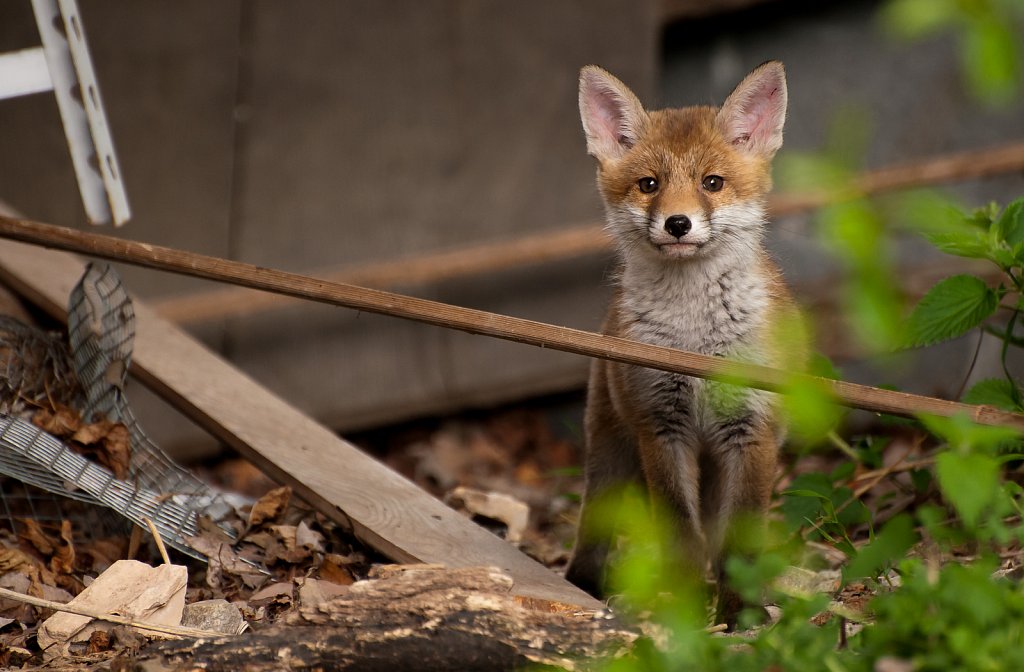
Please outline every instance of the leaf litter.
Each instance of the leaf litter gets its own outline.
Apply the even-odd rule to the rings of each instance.
[[[572,545],[582,481],[580,432],[545,405],[529,405],[437,422],[422,423],[356,436],[354,442],[557,572],[563,568]],[[253,630],[284,622],[288,615],[345,595],[354,582],[388,575],[386,561],[332,521],[306,507],[287,487],[277,487],[245,460],[229,459],[201,471],[224,489],[252,496],[254,501],[229,520],[237,540],[208,520],[201,521],[200,532],[190,543],[210,558],[206,565],[177,555],[172,560],[188,565],[187,605],[226,602]],[[807,474],[832,474],[831,491],[846,493],[834,508],[841,513],[862,505],[874,518],[848,521],[851,543],[858,547],[867,542],[872,524],[896,515],[935,494],[935,485],[920,476],[933,458],[917,430],[895,429],[872,449],[870,457],[853,465],[843,458],[814,453],[790,459],[775,491],[783,494]],[[128,535],[82,536],[69,520],[53,523],[26,518],[18,521],[18,535],[0,529],[0,587],[58,602],[68,602],[115,562],[128,556]],[[869,601],[883,583],[853,581],[840,590],[837,576],[847,557],[811,527],[806,535],[815,570],[797,576],[798,589],[829,593],[834,605],[812,622],[825,624],[838,613],[870,616]],[[43,663],[36,639],[39,626],[51,611],[0,597],[0,666],[31,666]],[[56,409],[34,421],[76,443],[91,459],[115,465],[121,454],[117,430],[108,423],[87,424],[65,409]],[[71,646],[65,663],[85,668],[106,665],[144,646],[149,637],[119,625],[97,630],[85,641]],[[1003,570],[1010,577],[1020,573],[1021,553],[1008,548]],[[161,562],[150,544],[143,544],[138,557],[155,565]],[[786,498],[778,496],[773,515],[783,516]]]

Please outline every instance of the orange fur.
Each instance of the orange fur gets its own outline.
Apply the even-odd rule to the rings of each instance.
[[[608,73],[590,65],[581,72],[580,107],[589,151],[598,161],[598,187],[607,209],[608,227],[618,244],[621,264],[618,288],[603,327],[605,333],[713,355],[735,357],[773,366],[790,367],[801,358],[801,338],[783,346],[773,329],[796,312],[779,272],[762,248],[764,198],[771,187],[770,162],[781,141],[786,93],[781,63],[762,65],[745,78],[720,109],[705,106],[647,112],[628,88]],[[592,367],[585,421],[587,439],[586,486],[577,543],[566,577],[595,594],[603,593],[604,565],[612,539],[601,535],[593,502],[631,481],[643,486],[671,510],[684,562],[700,573],[711,560],[721,577],[729,523],[742,512],[762,513],[769,503],[782,430],[773,396],[756,390],[747,392],[684,376],[596,359]],[[736,595],[720,584],[720,615],[732,623],[740,606]]]

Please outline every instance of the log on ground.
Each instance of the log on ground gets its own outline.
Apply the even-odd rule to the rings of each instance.
[[[145,652],[146,669],[229,671],[314,668],[334,670],[352,669],[393,672],[428,670],[483,671],[520,669],[529,665],[576,669],[597,658],[627,651],[639,635],[603,612],[579,612],[568,606],[531,600],[528,607],[511,595],[512,579],[496,568],[478,567],[453,569],[409,567],[384,578],[354,583],[345,594],[317,605],[304,605],[282,619],[282,623],[244,636],[157,643]]]

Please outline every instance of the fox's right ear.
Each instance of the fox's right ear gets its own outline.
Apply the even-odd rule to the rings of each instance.
[[[583,68],[580,73],[579,96],[580,114],[586,137],[588,153],[602,162],[618,159],[637,143],[645,129],[648,117],[639,100],[620,80],[601,68],[591,65]]]

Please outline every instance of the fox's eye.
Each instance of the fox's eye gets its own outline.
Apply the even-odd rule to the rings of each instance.
[[[658,183],[656,179],[652,177],[644,177],[638,180],[637,184],[641,192],[647,194],[653,193],[658,187]]]
[[[705,190],[712,192],[716,192],[721,190],[724,184],[724,180],[721,176],[715,175],[709,175],[703,178],[702,185]]]

